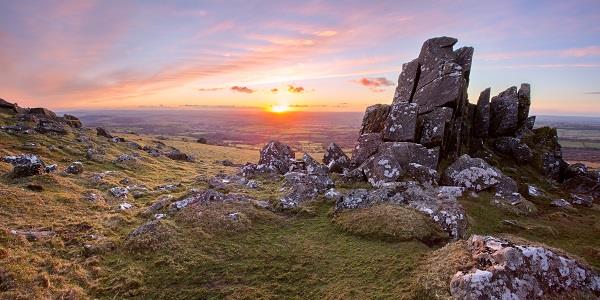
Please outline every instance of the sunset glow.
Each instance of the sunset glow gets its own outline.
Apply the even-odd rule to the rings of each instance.
[[[288,112],[290,109],[291,108],[287,105],[273,105],[272,107],[271,105],[270,111],[274,113],[281,113]]]
[[[583,114],[600,115],[600,71],[600,33],[596,26],[600,5],[597,1],[566,1],[493,2],[469,1],[432,3],[408,1],[347,2],[325,1],[298,2],[236,1],[225,3],[209,1],[91,1],[4,1],[0,10],[0,97],[27,106],[47,106],[54,109],[141,108],[238,108],[263,110],[274,103],[273,98],[288,94],[293,100],[293,111],[363,111],[368,104],[390,103],[403,63],[418,55],[421,43],[430,37],[445,35],[459,38],[458,46],[475,46],[469,97],[474,102],[482,89],[489,87],[495,95],[510,86],[527,81],[533,85],[533,113]]]

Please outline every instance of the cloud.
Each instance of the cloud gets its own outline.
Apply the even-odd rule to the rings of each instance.
[[[303,93],[305,91],[304,87],[298,86],[289,85],[288,88],[288,92],[293,93]]]
[[[583,94],[594,95],[600,95],[600,92],[586,92]]]
[[[376,92],[383,92],[385,91],[385,87],[392,86],[395,84],[391,81],[383,77],[372,78],[368,78],[364,77],[360,79],[354,81],[364,86],[369,88],[371,91]]]
[[[220,88],[216,87],[218,88],[201,88],[197,89],[198,91],[203,92],[212,92],[221,90],[224,88]]]
[[[270,90],[272,93],[277,93],[279,91],[278,88],[274,88]]]
[[[235,92],[246,93],[250,94],[255,92],[256,91],[247,87],[235,86],[233,86],[229,89]]]

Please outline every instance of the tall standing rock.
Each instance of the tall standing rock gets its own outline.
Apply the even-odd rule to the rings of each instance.
[[[488,88],[483,91],[480,94],[475,111],[474,117],[473,128],[473,136],[477,138],[486,138],[488,135],[490,123],[490,93],[492,89]]]
[[[489,132],[492,137],[507,136],[512,135],[517,128],[518,120],[518,110],[519,102],[517,92],[517,88],[513,86],[502,92],[499,95],[492,98],[490,106],[490,130]]]
[[[419,59],[417,58],[410,62],[403,64],[402,71],[398,79],[398,83],[393,100],[393,104],[401,102],[408,102],[412,101],[412,97],[416,88],[419,79],[420,73],[420,68]]]
[[[418,106],[414,103],[403,102],[393,103],[386,121],[383,132],[383,139],[389,141],[412,141],[415,139],[417,115]]]
[[[365,114],[363,118],[360,133],[361,135],[367,133],[382,133],[383,129],[390,110],[390,106],[385,104],[377,104],[367,107]]]
[[[520,88],[518,91],[518,126],[520,127],[524,124],[528,117],[531,103],[530,92],[530,85],[526,83],[522,83]]]

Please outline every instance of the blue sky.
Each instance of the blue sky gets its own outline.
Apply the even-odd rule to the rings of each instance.
[[[332,110],[361,111],[369,104],[391,102],[395,83],[403,63],[417,56],[422,42],[431,37],[445,35],[459,38],[458,46],[474,46],[475,52],[469,95],[473,101],[485,87],[492,87],[493,95],[512,85],[528,82],[532,84],[533,112],[540,114],[600,115],[600,2],[595,1],[388,1],[169,1],[3,1],[0,5],[0,97],[28,106],[44,105],[56,109],[162,107],[179,107],[183,105],[252,107],[263,108],[275,105],[287,105],[299,110]]]

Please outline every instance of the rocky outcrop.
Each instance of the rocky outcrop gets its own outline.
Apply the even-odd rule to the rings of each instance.
[[[489,236],[482,236],[474,235],[467,242],[467,248],[475,264],[469,271],[460,271],[453,276],[450,285],[450,289],[452,296],[458,299],[544,299],[577,298],[586,296],[590,299],[600,296],[600,276],[590,268],[574,259],[550,249],[541,246],[518,244],[502,239]]]
[[[106,129],[102,127],[98,127],[96,128],[97,136],[99,136],[104,137],[110,139],[112,139],[114,136]]]

